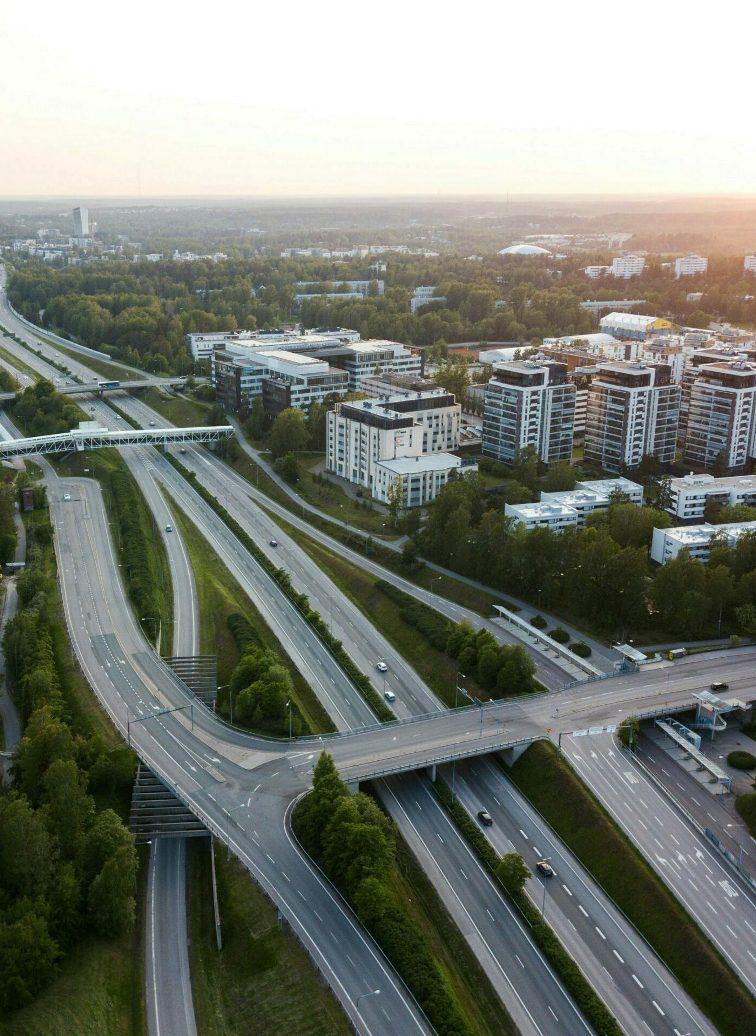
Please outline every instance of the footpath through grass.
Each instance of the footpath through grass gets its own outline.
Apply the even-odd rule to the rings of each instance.
[[[323,985],[304,948],[286,925],[279,925],[275,908],[235,857],[228,860],[224,847],[216,845],[217,876],[224,949],[219,954],[215,940],[208,842],[205,838],[189,840],[187,899],[191,971],[198,1031],[204,1036],[249,1036],[253,1034],[295,1034],[299,1036],[349,1036],[353,1030],[329,989]]]
[[[294,699],[301,716],[312,733],[330,732],[335,729],[325,710],[285,652],[257,609],[193,523],[170,498],[166,497],[172,510],[176,526],[183,538],[194,574],[200,617],[200,653],[218,654],[218,681],[221,686],[227,683],[240,657],[240,653],[228,624],[228,617],[234,614],[242,614],[250,624],[261,647],[275,651],[291,674],[294,685]]]
[[[756,1005],[748,992],[682,906],[648,865],[567,763],[562,760],[553,746],[545,742],[537,742],[530,747],[507,772],[510,778],[543,816],[563,841],[644,936],[677,978],[683,988],[715,1025],[723,1036],[739,1036],[756,1031]]]

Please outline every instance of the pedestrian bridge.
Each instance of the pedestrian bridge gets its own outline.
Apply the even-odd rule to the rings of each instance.
[[[126,430],[109,430],[100,426],[90,427],[95,422],[84,422],[83,426],[65,433],[25,438],[9,439],[0,443],[0,459],[47,454],[57,454],[111,447],[148,446],[167,446],[185,443],[214,443],[233,436],[235,430],[230,426],[208,426],[188,428],[157,428]]]

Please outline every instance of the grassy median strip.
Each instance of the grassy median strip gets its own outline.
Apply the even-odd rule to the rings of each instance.
[[[200,617],[201,615],[199,652],[218,655],[218,681],[221,686],[227,684],[240,657],[240,652],[228,621],[231,616],[242,615],[249,625],[256,643],[261,647],[275,651],[289,671],[294,687],[294,701],[309,733],[326,733],[335,729],[327,713],[305,680],[293,664],[255,606],[190,519],[169,499],[175,522],[185,544],[194,575]]]
[[[347,1036],[353,1031],[331,991],[323,985],[308,955],[296,937],[278,921],[276,909],[235,857],[228,859],[224,848],[216,844],[216,865],[224,950],[218,953],[215,936],[207,839],[190,839],[188,855],[188,890],[187,899],[191,974],[198,1031],[204,1036],[245,1036],[252,1033],[290,1033],[299,1036]]]
[[[684,908],[666,887],[567,763],[562,760],[553,746],[545,742],[538,742],[530,747],[507,772],[511,780],[543,816],[557,834],[637,928],[672,972],[685,990],[724,1036],[737,1036],[756,1031],[756,1007],[753,999]]]
[[[381,721],[392,720],[396,717],[387,707],[380,696],[373,688],[366,676],[361,672],[344,649],[340,641],[333,637],[321,616],[310,607],[307,595],[298,593],[293,587],[288,573],[274,565],[249,535],[207,489],[172,454],[166,454],[167,459],[190,483],[204,500],[223,521],[298,610],[354,684],[363,698]]]
[[[158,412],[173,424],[179,427],[194,427],[206,425],[210,406],[199,401],[190,399],[183,395],[173,394],[167,394],[154,387],[135,390],[134,396],[146,405]]]

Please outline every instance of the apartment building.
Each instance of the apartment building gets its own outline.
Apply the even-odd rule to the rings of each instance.
[[[693,349],[685,354],[685,361],[680,378],[681,398],[680,438],[685,438],[692,388],[702,369],[706,366],[716,363],[729,363],[744,360],[751,362],[756,362],[756,349],[751,345],[738,348],[707,342],[700,346],[694,345]],[[684,343],[692,336],[685,335]]]
[[[338,403],[327,419],[327,469],[352,483],[368,488],[374,498],[385,501],[390,487],[397,480],[403,488],[407,507],[426,503],[435,497],[447,480],[450,473],[463,465],[461,459],[447,453],[458,446],[461,408],[452,394],[434,386],[433,390],[397,394],[384,398]]]
[[[435,293],[437,290],[436,286],[419,286],[414,289],[412,297],[410,299],[410,311],[412,315],[416,314],[418,309],[432,303],[446,303],[446,297],[442,296],[437,296]]]
[[[747,272],[756,273],[756,255],[746,255],[744,259],[744,270]]]
[[[662,463],[670,463],[674,460],[679,414],[680,389],[671,383],[669,366],[663,365],[652,367],[637,363],[608,362],[596,365],[589,390],[587,406],[584,457],[608,471],[637,467],[645,455],[653,456]]]
[[[685,431],[683,459],[686,463],[706,468],[719,464],[729,472],[742,471],[756,455],[756,365],[743,360],[709,363],[701,366],[691,386]]]
[[[611,266],[603,265],[595,265],[586,267],[583,271],[588,278],[593,279],[599,279],[606,276],[611,272],[612,268]]]
[[[613,277],[619,279],[629,279],[642,274],[645,266],[645,258],[641,256],[629,255],[614,258],[612,262],[610,272]]]
[[[724,506],[735,506],[739,505],[756,506],[756,476],[732,476],[716,477],[708,473],[697,474],[691,473],[683,477],[670,479],[671,501],[666,510],[675,517],[687,521],[694,521],[704,518],[707,501],[712,500]]]
[[[706,273],[708,268],[708,258],[693,254],[682,257],[678,257],[675,261],[675,277],[678,279],[684,276],[693,276]]]
[[[312,355],[324,359],[346,371],[349,377],[349,388],[353,391],[362,391],[364,382],[368,379],[376,376],[393,374],[411,377],[420,377],[422,372],[422,356],[400,343],[376,339],[339,346],[325,345],[313,351]]]
[[[482,451],[485,455],[504,462],[512,462],[518,451],[528,446],[534,447],[542,461],[571,460],[574,432],[576,391],[575,385],[568,381],[566,364],[547,361],[513,361],[494,365],[494,372],[485,389]]]
[[[540,497],[541,502],[571,509],[575,512],[576,518],[575,523],[579,528],[584,526],[587,517],[595,512],[608,509],[617,495],[621,494],[637,507],[643,504],[643,486],[624,478],[578,482],[573,490],[553,492],[541,492]]]
[[[331,366],[325,361],[280,349],[252,350],[245,359],[225,350],[215,350],[213,364],[213,379],[218,399],[225,409],[236,412],[250,408],[256,397],[261,397],[267,413],[274,415],[287,408],[306,409],[311,403],[328,401],[330,397],[344,395],[349,389],[349,378],[347,372]]]
[[[578,526],[578,512],[572,507],[559,502],[550,500],[546,501],[517,504],[505,504],[504,510],[505,516],[513,519],[516,523],[524,526],[529,530],[537,528],[548,528],[556,532],[562,532],[565,528]]]
[[[735,546],[740,538],[748,534],[756,534],[756,521],[748,522],[726,523],[718,525],[705,524],[659,529],[654,529],[650,551],[651,560],[659,564],[663,564],[676,557],[683,550],[687,550],[690,556],[705,563],[709,560],[710,553],[715,542],[722,542],[729,546]]]

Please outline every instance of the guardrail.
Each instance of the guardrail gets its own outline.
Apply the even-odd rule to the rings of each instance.
[[[21,323],[35,334],[51,339],[55,343],[80,353],[85,356],[89,356],[105,360],[112,360],[112,356],[107,353],[85,346],[65,338],[35,324],[14,309],[8,298],[7,302],[8,308]]]

